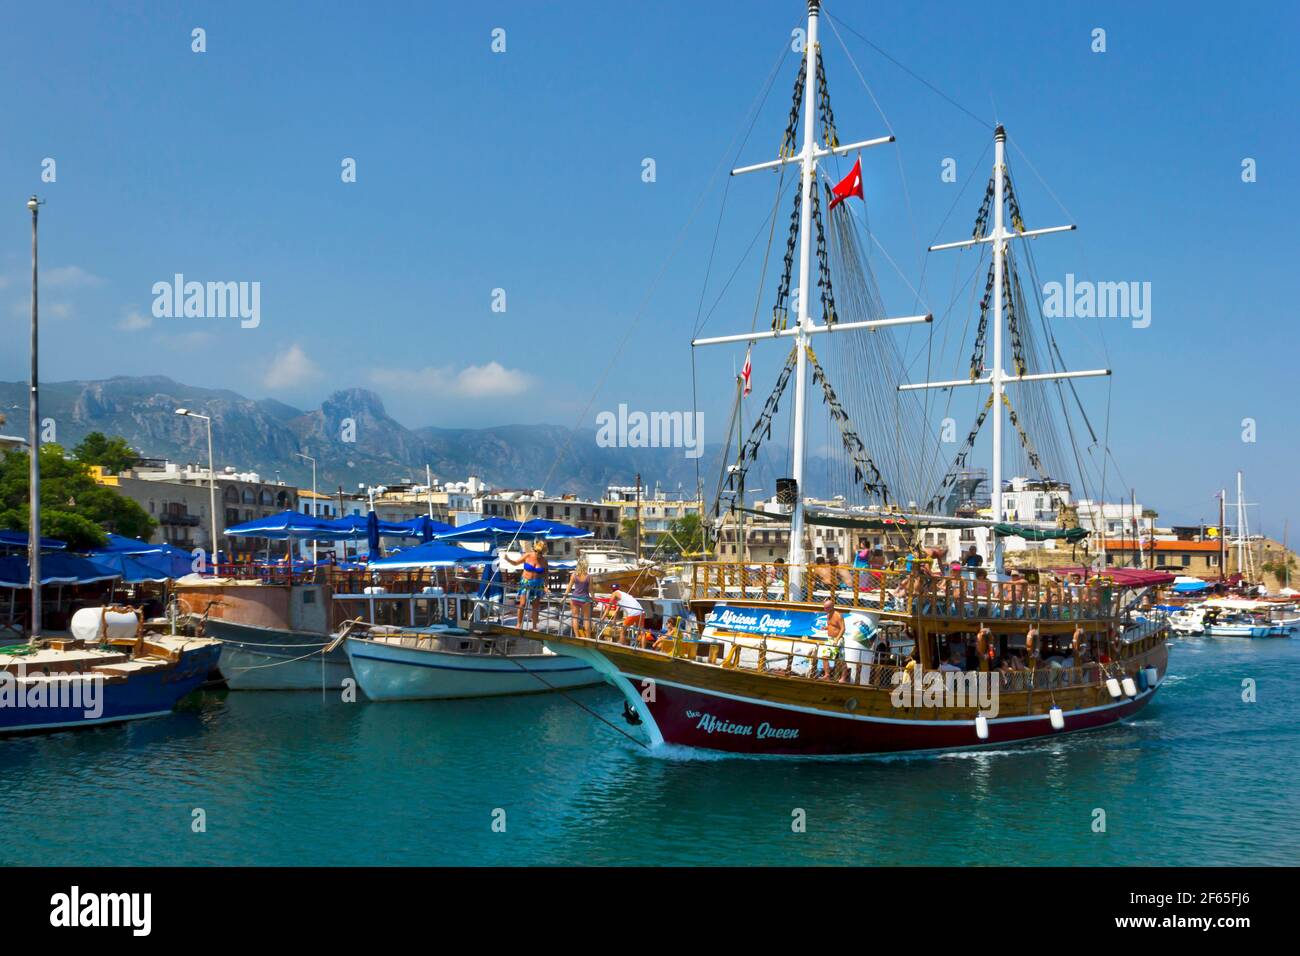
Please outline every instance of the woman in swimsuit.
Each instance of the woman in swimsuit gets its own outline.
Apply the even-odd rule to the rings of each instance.
[[[521,559],[515,560],[508,554],[504,556],[507,562],[517,566],[522,564],[523,568],[520,585],[517,618],[517,627],[522,629],[524,609],[529,604],[532,608],[531,621],[533,630],[538,630],[538,621],[545,578],[548,568],[546,553],[546,541],[539,539],[534,542],[532,555],[525,553]]]
[[[590,591],[591,582],[586,558],[579,558],[575,571],[571,574],[565,593],[571,605],[573,632],[574,636],[591,636],[592,602]]]

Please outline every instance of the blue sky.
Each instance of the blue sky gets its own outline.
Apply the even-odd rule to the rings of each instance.
[[[590,426],[603,408],[690,409],[690,340],[730,164],[772,158],[784,127],[797,61],[788,38],[804,17],[801,0],[756,3],[208,4],[33,3],[9,12],[0,48],[8,120],[0,170],[13,206],[0,232],[0,379],[24,378],[28,194],[41,193],[45,377],[51,380],[151,373],[310,407],[338,386],[372,387],[408,426],[547,422]],[[875,261],[890,314],[914,312],[927,243],[967,236],[987,173],[991,122],[1004,122],[1014,143],[1008,154],[1030,227],[1076,221],[1079,232],[1034,243],[1041,276],[1152,282],[1152,325],[1141,330],[1118,318],[1060,332],[1072,366],[1111,365],[1114,381],[1080,386],[1100,417],[1110,404],[1110,442],[1126,485],[1172,520],[1213,516],[1213,493],[1242,469],[1267,531],[1300,514],[1295,498],[1295,265],[1297,120],[1294,4],[1065,4],[849,3],[828,3],[845,45],[823,24],[828,79],[842,139],[896,133],[899,143],[863,155],[871,227],[903,275]],[[179,272],[190,279],[261,282],[261,322],[152,318],[152,285]],[[706,304],[736,265],[772,204],[772,179],[751,175],[730,182]],[[721,441],[737,352],[718,348],[696,356],[707,440]],[[757,259],[747,259],[706,327],[711,334],[747,330],[759,284]],[[953,253],[930,254],[920,305],[965,323],[964,304],[952,302]],[[755,350],[755,406],[782,357]],[[863,42],[856,31],[980,118],[953,106]],[[944,378],[961,376],[964,345],[946,352]],[[750,112],[783,50],[774,85],[755,116]],[[940,181],[943,159],[957,160],[958,185]],[[1257,160],[1258,182],[1241,182],[1242,158]],[[207,52],[191,52],[192,28],[206,29]],[[357,160],[357,182],[340,181],[343,158]],[[40,182],[44,158],[56,159],[57,182]],[[1257,441],[1242,442],[1242,418],[1256,419]],[[1106,53],[1090,51],[1095,27],[1106,29]],[[505,29],[506,52],[491,51],[492,29]],[[775,276],[768,272],[760,309],[769,310]],[[655,159],[656,181],[642,182],[644,158]],[[506,312],[491,310],[496,288],[506,292]]]

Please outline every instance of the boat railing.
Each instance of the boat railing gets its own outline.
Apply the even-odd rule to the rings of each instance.
[[[685,576],[693,600],[751,599],[819,604],[829,597],[839,606],[943,618],[974,619],[1093,620],[1115,616],[1115,587],[1104,578],[1090,583],[1063,584],[1045,576],[1035,583],[1026,580],[992,581],[969,577],[969,571],[957,576],[937,577],[922,569],[864,568],[833,564],[789,565],[782,563],[697,562],[687,566]]]
[[[541,600],[536,625],[531,624],[531,608],[524,608],[523,626],[535,633],[584,638],[599,644],[618,645],[672,658],[680,658],[728,669],[764,672],[780,676],[891,689],[897,683],[918,679],[919,664],[908,665],[907,659],[892,650],[863,648],[847,652],[844,642],[779,639],[767,640],[756,636],[704,635],[678,620],[659,632],[641,625],[628,625],[609,618],[593,617],[589,630],[581,622],[576,629],[568,608],[558,599]],[[1093,660],[1076,666],[1059,657],[1042,659],[1027,665],[1009,666],[1020,658],[1007,655],[1008,666],[991,669],[952,670],[928,667],[923,673],[951,674],[956,679],[969,679],[973,673],[995,674],[1002,692],[1024,692],[1096,685],[1113,678],[1120,680],[1152,665],[1164,674],[1163,638],[1166,630],[1162,622],[1147,622],[1124,632],[1122,643],[1132,651],[1117,659]],[[484,621],[512,627],[517,626],[519,605],[504,602],[484,604]]]

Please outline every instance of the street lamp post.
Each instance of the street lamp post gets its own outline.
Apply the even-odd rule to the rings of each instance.
[[[316,474],[316,458],[302,453],[295,453],[295,456],[301,458],[310,462],[312,467],[312,516],[316,518],[320,517],[318,511],[319,506],[317,497]],[[312,545],[313,565],[317,564],[317,540],[313,538]]]
[[[38,346],[38,286],[37,281],[38,259],[37,228],[40,200],[34,195],[26,202],[32,218],[32,263],[29,406],[29,557],[31,608],[31,641],[36,642],[42,628],[40,549],[40,464]]]
[[[210,516],[210,528],[213,565],[213,573],[217,574],[218,552],[218,544],[215,496],[215,474],[213,456],[212,431],[212,422],[210,416],[203,415],[186,408],[177,408],[176,414],[186,417],[196,418],[202,420],[206,423],[209,466]]]

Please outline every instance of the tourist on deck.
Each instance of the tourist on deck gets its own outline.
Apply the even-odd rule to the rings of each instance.
[[[833,566],[828,564],[824,555],[818,555],[815,559],[813,570],[814,586],[822,586],[827,588],[834,594],[838,585],[837,577]]]
[[[624,632],[624,643],[635,643],[635,633],[642,627],[645,617],[644,608],[636,598],[621,589],[616,581],[611,588],[610,601],[607,612],[608,617],[621,615]]]
[[[526,552],[518,561],[507,553],[503,556],[509,564],[523,567],[520,584],[517,617],[517,627],[523,628],[524,607],[531,606],[531,621],[533,630],[537,630],[540,608],[544,593],[545,576],[549,569],[546,553],[546,541],[539,539],[534,542],[531,555]]]
[[[569,600],[572,617],[573,634],[580,637],[591,636],[592,602],[590,591],[591,581],[586,558],[580,558],[567,583],[564,596]]]
[[[823,603],[823,611],[826,616],[826,630],[828,650],[828,655],[824,662],[825,670],[825,676],[830,679],[833,675],[836,662],[843,656],[843,642],[845,631],[845,624],[843,616],[836,608],[833,599],[827,598]],[[822,659],[818,659],[818,668],[822,665]]]

